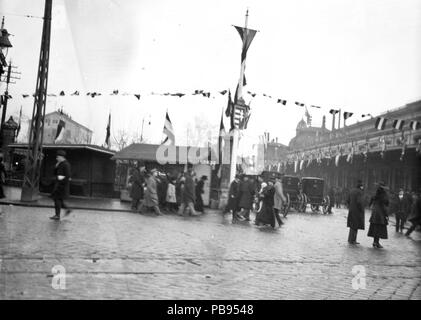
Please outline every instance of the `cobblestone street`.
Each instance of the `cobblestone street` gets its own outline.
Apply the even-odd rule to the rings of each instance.
[[[273,230],[257,228],[252,222],[232,224],[229,216],[210,210],[202,217],[183,217],[168,215],[159,217],[132,213],[77,210],[59,222],[50,220],[54,209],[5,206],[0,219],[0,299],[421,299],[421,238],[419,232],[413,232],[411,239],[395,233],[393,223],[388,226],[389,239],[381,241],[385,249],[372,249],[372,239],[367,237],[369,211],[366,211],[366,230],[358,234],[359,246],[347,245],[346,209],[336,209],[333,215],[291,212],[280,229]],[[56,279],[51,268],[55,266],[63,266],[65,270],[65,289],[54,289],[52,284]],[[358,264],[365,269],[365,288],[353,289],[352,282],[358,276],[351,271]]]

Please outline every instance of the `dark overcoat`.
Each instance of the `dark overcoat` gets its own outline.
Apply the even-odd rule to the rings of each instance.
[[[410,213],[411,213],[412,203],[412,198],[408,193],[404,193],[404,194],[401,200],[398,195],[395,195],[391,204],[390,213],[395,214],[396,217],[401,219],[406,220]]]
[[[184,203],[191,203],[189,202],[195,203],[195,183],[192,176],[190,174],[186,174],[185,179],[185,183],[183,193],[183,199]]]
[[[359,230],[357,229],[365,230],[365,215],[364,208],[363,191],[359,188],[355,188],[351,190],[351,191],[348,197],[347,202],[348,208],[349,208],[347,220],[347,227],[348,227],[354,230]]]
[[[135,200],[138,200],[143,198],[144,194],[144,188],[143,183],[144,185],[144,179],[142,175],[137,171],[135,171],[135,172],[129,179],[129,183],[131,183],[132,184],[130,192],[130,197]]]
[[[66,160],[64,160],[56,165],[54,172],[55,180],[53,190],[51,196],[54,199],[65,199],[69,196],[70,190],[70,184],[71,168],[70,163]],[[64,176],[65,178],[61,180],[58,180],[58,176]]]
[[[419,195],[412,206],[412,211],[410,216],[409,219],[410,222],[416,225],[417,224],[421,224],[421,198]]]
[[[229,196],[227,207],[228,212],[229,210],[238,211],[239,195],[239,184],[238,182],[234,180],[231,184],[230,186],[229,193],[228,198]]]
[[[274,204],[274,200],[275,188],[272,186],[268,185],[263,189],[262,194],[262,208],[261,210],[258,214],[256,218],[256,222],[258,223],[269,224],[273,226],[274,226],[275,221],[273,220],[275,219],[273,210]]]
[[[253,185],[249,180],[240,182],[240,192],[239,207],[245,209],[251,209],[254,197],[254,193],[255,191]]]
[[[386,192],[383,188],[379,188],[376,193],[376,195],[372,198],[370,202],[370,207],[372,204],[372,213],[369,222],[373,224],[387,225],[388,223],[388,211],[389,201],[388,196]]]

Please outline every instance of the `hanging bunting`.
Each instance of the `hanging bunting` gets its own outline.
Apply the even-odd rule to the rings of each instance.
[[[287,101],[288,100],[278,99],[277,98],[277,103],[282,103],[280,104],[286,105]]]
[[[382,117],[378,117],[376,120],[375,124],[375,128],[378,130],[384,130],[384,129],[386,125],[387,119]]]
[[[398,130],[402,130],[403,127],[405,122],[404,120],[394,120],[393,123],[393,128]]]

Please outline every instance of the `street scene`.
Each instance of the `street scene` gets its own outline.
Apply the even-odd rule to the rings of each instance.
[[[337,209],[331,216],[309,213],[290,213],[281,229],[257,228],[254,224],[242,222],[232,224],[230,217],[213,210],[200,217],[181,217],[171,214],[160,217],[130,213],[77,210],[59,222],[47,219],[53,209],[12,207],[5,209],[1,218],[1,299],[222,299],[278,300],[301,299],[421,299],[421,235],[416,231],[410,239],[395,231],[392,222],[389,228],[390,238],[384,242],[385,250],[379,251],[372,247],[366,231],[359,234],[360,245],[354,246],[346,243],[346,209]],[[55,267],[65,270],[64,289],[53,288]],[[356,281],[361,272],[365,282]]]
[[[420,65],[421,39],[421,0],[396,0],[353,2],[342,0],[264,1],[157,1],[152,4],[134,0],[0,0],[0,300],[90,300],[421,300],[421,90]]]

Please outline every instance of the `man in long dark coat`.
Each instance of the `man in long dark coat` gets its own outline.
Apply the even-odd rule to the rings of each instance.
[[[390,212],[395,214],[396,224],[396,232],[403,232],[404,226],[406,222],[407,218],[411,211],[412,203],[412,197],[407,193],[405,193],[403,189],[400,189],[398,195],[394,197],[393,205],[391,210],[392,211]]]
[[[144,194],[144,201],[143,201],[139,210],[141,212],[143,212],[145,208],[152,208],[156,215],[162,215],[162,214],[159,208],[159,203],[157,191],[157,182],[156,178],[158,174],[158,172],[156,168],[152,169],[149,176],[146,180],[146,190]]]
[[[139,202],[143,197],[144,193],[144,179],[142,175],[138,170],[137,168],[133,168],[131,177],[129,178],[129,182],[131,186],[130,192],[130,196],[132,200],[132,202],[131,206],[132,210],[137,211]]]
[[[240,183],[240,188],[239,207],[241,210],[240,215],[244,217],[246,221],[250,221],[250,210],[252,209],[252,205],[254,198],[254,193],[255,191],[253,185],[249,181],[247,176],[243,176],[243,179]]]
[[[196,185],[195,191],[196,197],[196,205],[195,209],[198,211],[203,213],[204,211],[204,205],[202,195],[204,192],[204,186],[206,179],[207,181],[207,176],[202,176],[201,178]]]
[[[195,188],[194,175],[193,168],[189,167],[187,172],[185,175],[185,180],[183,192],[183,201],[180,206],[178,214],[183,216],[185,208],[188,207],[190,210],[190,215],[191,215],[195,216],[200,214],[196,212],[196,211],[194,207],[195,199]]]
[[[230,186],[229,193],[228,197],[227,210],[228,211],[232,213],[232,218],[233,222],[237,220],[243,221],[245,219],[244,218],[238,215],[239,207],[239,199],[240,191],[239,187],[240,181],[240,176],[236,175]]]
[[[363,194],[363,185],[361,180],[358,180],[357,185],[350,193],[347,200],[347,204],[349,209],[347,220],[347,225],[350,229],[349,231],[348,242],[351,244],[360,244],[356,241],[358,229],[364,230],[365,226],[365,218]]]
[[[413,203],[411,215],[410,214],[409,220],[412,224],[412,225],[407,231],[404,236],[410,236],[410,235],[415,229],[418,225],[421,225],[421,192],[419,191],[416,198]]]
[[[66,159],[66,152],[63,150],[58,150],[56,158],[57,162],[54,171],[55,181],[53,190],[51,196],[54,201],[55,207],[55,215],[49,218],[55,220],[60,220],[60,216],[61,208],[67,209],[65,215],[68,215],[71,211],[63,201],[68,198],[70,190],[70,186],[71,168],[70,163]]]

